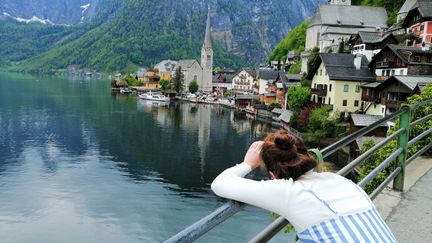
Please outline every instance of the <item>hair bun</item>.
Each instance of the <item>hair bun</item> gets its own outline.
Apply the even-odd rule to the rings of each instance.
[[[291,136],[293,135],[283,134],[279,134],[279,135],[275,137],[275,144],[279,149],[284,150],[291,150],[295,144],[295,137]]]

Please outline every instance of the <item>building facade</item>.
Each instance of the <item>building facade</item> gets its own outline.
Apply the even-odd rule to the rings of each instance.
[[[432,41],[432,2],[429,0],[428,1],[422,0],[418,0],[411,10],[409,10],[403,23],[403,27],[406,28],[407,34],[408,32],[407,46],[419,47],[430,46]]]
[[[366,57],[360,55],[354,56],[350,54],[334,53],[321,53],[314,62],[311,71],[308,75],[308,78],[312,80],[311,89],[312,96],[311,97],[312,102],[318,105],[330,105],[333,114],[337,112],[346,115],[353,112],[361,111],[361,86],[368,83],[375,81],[375,76],[369,69],[367,65],[368,63]]]
[[[255,83],[255,78],[256,76],[253,69],[242,69],[236,73],[232,78],[232,87],[233,91],[244,93],[253,93],[253,86]]]
[[[346,4],[340,4],[342,0],[338,1],[333,1],[335,4],[326,5],[322,4],[317,9],[315,15],[312,19],[307,29],[306,42],[306,50],[310,50],[316,46],[319,46],[321,52],[326,52],[331,48],[334,52],[338,47],[342,41],[347,41],[352,35],[356,34],[360,31],[373,31],[382,30],[387,28],[387,13],[385,9],[380,7],[353,6]]]

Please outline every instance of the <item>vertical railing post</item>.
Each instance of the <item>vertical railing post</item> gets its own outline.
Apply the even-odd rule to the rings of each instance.
[[[411,110],[409,106],[407,105],[403,105],[401,109],[406,108],[406,111],[404,112],[400,115],[399,128],[403,128],[406,130],[400,134],[398,138],[398,148],[402,148],[403,152],[397,157],[397,163],[401,170],[394,180],[393,187],[394,189],[399,191],[403,191],[404,186],[405,168],[408,151],[409,132],[410,128]]]

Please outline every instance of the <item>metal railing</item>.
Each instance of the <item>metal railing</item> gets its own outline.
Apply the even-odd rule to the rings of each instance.
[[[378,143],[342,168],[337,174],[345,176],[373,154],[393,139],[397,139],[397,149],[359,182],[358,185],[362,187],[375,178],[378,173],[388,167],[392,161],[397,161],[397,166],[387,177],[369,196],[373,199],[386,187],[393,181],[393,189],[403,192],[404,182],[405,167],[417,157],[432,148],[432,143],[430,143],[408,158],[408,148],[416,143],[432,134],[432,128],[428,129],[417,136],[409,140],[410,129],[420,124],[432,119],[432,114],[427,115],[415,121],[411,121],[411,114],[412,110],[428,105],[432,105],[432,99],[410,106],[404,104],[400,110],[368,126],[353,133],[333,144],[321,150],[315,149],[308,150],[316,155],[318,161],[322,162],[328,157],[340,149],[348,145],[354,141],[359,137],[363,136],[379,127],[384,123],[399,118],[399,125],[398,129],[382,141]],[[242,209],[246,204],[230,200],[210,214],[185,229],[164,242],[190,242],[194,241],[220,223],[224,221]],[[249,242],[267,242],[290,223],[282,217],[279,217],[253,238]]]

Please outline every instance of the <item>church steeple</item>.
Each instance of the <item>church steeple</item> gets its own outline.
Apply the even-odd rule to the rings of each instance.
[[[208,11],[204,40],[201,51],[201,59],[202,77],[202,81],[200,85],[202,91],[211,92],[212,90],[212,83],[213,61],[213,51],[212,47],[211,38],[210,8],[209,6]]]
[[[211,34],[210,17],[210,7],[208,7],[208,12],[206,24],[205,36],[204,40],[203,47],[207,49],[208,48],[212,48],[211,38]]]

